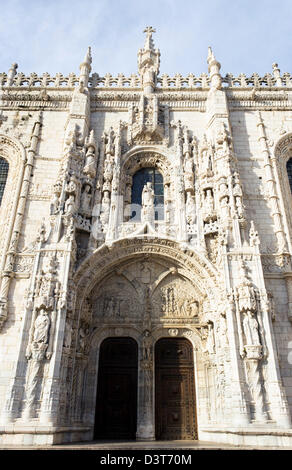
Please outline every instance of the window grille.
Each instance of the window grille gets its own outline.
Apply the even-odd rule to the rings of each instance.
[[[8,174],[9,166],[8,162],[4,159],[5,158],[0,157],[0,204],[1,204],[3,196],[6,183]]]

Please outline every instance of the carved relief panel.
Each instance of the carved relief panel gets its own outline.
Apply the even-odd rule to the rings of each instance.
[[[93,302],[93,313],[95,320],[100,322],[123,321],[135,317],[141,318],[143,309],[137,288],[127,279],[122,274],[112,276],[109,281],[104,281],[95,294]]]
[[[191,282],[185,279],[172,267],[150,260],[144,260],[126,265],[93,289],[92,300],[94,324],[99,325],[103,323],[130,322],[134,321],[141,322],[150,316],[152,321],[173,320],[199,322],[199,296]]]
[[[161,283],[155,291],[152,298],[154,317],[158,318],[162,317],[173,318],[178,318],[193,319],[198,318],[199,312],[199,304],[196,293],[191,283],[178,276],[168,275]]]

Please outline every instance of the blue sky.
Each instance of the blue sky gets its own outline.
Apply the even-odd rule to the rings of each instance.
[[[154,36],[155,45],[161,50],[161,61],[160,72],[172,75],[178,72],[186,76],[190,71],[196,75],[207,71],[206,59],[208,46],[211,45],[217,59],[221,64],[222,74],[230,72],[236,75],[243,72],[249,75],[256,71],[261,75],[272,71],[272,63],[277,62],[282,72],[292,72],[291,58],[292,54],[292,0],[233,0],[50,0],[0,0],[1,12],[0,43],[1,71],[8,71],[12,62],[17,62],[19,66],[18,70],[27,74],[48,72],[53,75],[57,72],[61,72],[65,75],[71,72],[79,73],[79,64],[83,60],[87,47],[91,45],[93,58],[92,69],[102,75],[109,72],[116,76],[119,72],[129,75],[137,72],[137,52],[144,42],[143,29],[149,24],[157,30]]]

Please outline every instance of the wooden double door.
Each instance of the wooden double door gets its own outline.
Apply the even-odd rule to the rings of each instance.
[[[194,371],[193,358],[193,348],[190,342],[184,338],[162,338],[156,343],[155,352],[155,428],[157,440],[176,440],[197,439],[197,435],[195,403]]]
[[[95,429],[95,439],[135,439],[137,422],[137,383],[138,361],[138,347],[136,341],[131,338],[109,338],[103,341],[100,352],[96,410]]]
[[[109,338],[103,341],[100,351],[98,383],[95,428],[95,439],[135,439],[137,426],[138,352],[137,343],[132,338]],[[191,343],[185,338],[162,338],[155,344],[155,434],[157,440],[197,439],[196,425],[193,350]]]

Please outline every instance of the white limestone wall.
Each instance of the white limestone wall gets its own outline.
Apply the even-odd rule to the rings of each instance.
[[[43,111],[41,134],[30,181],[30,185],[18,245],[18,252],[31,251],[31,245],[35,240],[42,218],[48,219],[51,193],[51,188],[56,179],[59,168],[59,161],[62,155],[64,128],[68,113],[64,112]],[[7,388],[15,373],[21,339],[22,324],[25,307],[25,294],[29,284],[29,277],[25,271],[25,267],[21,267],[19,272],[11,282],[9,291],[8,306],[9,314],[0,335],[0,396],[1,410],[5,402]],[[23,132],[19,138],[24,145],[29,144],[32,128],[36,115],[35,111],[30,111],[27,123],[24,119],[21,129]],[[28,112],[4,111],[3,115],[8,117],[5,125],[11,125],[16,118],[22,123],[21,116],[27,117]],[[26,360],[23,356],[20,361],[25,369]]]

